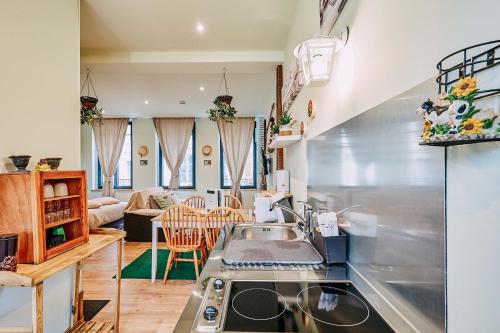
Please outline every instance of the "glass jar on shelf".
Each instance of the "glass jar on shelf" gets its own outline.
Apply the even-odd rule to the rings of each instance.
[[[72,211],[71,207],[70,202],[67,198],[64,202],[64,211],[63,209],[64,215],[64,219],[68,219],[72,218]]]
[[[64,213],[62,209],[62,205],[61,200],[57,200],[56,202],[55,200],[55,210],[56,220],[59,221],[63,220],[64,218]]]
[[[53,206],[53,202],[51,201],[47,202],[46,201],[45,214],[45,220],[46,224],[50,224],[50,223],[54,222],[53,212],[54,212]]]

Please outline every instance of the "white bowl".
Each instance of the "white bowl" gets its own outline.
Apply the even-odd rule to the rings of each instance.
[[[54,185],[54,190],[55,196],[59,197],[62,196],[68,196],[68,188],[66,183],[62,182],[59,182]]]
[[[51,198],[55,196],[54,189],[53,185],[49,183],[45,183],[43,187],[44,198]]]

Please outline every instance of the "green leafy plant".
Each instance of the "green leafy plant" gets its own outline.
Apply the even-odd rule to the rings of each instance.
[[[224,120],[225,121],[232,122],[236,117],[237,110],[229,104],[221,101],[217,99],[216,98],[213,102],[213,103],[215,107],[206,112],[209,114],[209,120],[214,121]]]
[[[278,124],[274,124],[271,129],[271,133],[274,134],[279,134],[279,126]]]
[[[279,119],[279,121],[278,121],[280,125],[290,125],[290,126],[296,123],[296,119],[295,121],[290,114],[291,113],[285,112],[283,112],[283,113]]]
[[[102,108],[97,108],[96,106],[92,108],[86,108],[82,106],[80,110],[80,116],[81,125],[91,125],[94,121],[98,121],[100,124],[102,121]]]

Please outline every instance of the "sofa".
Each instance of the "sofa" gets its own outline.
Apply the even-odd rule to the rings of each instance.
[[[152,208],[149,201],[149,196],[162,195],[168,195],[173,199],[174,203],[178,203],[175,193],[164,189],[161,187],[154,187],[134,192],[131,197],[124,212],[124,229],[127,233],[125,240],[129,242],[152,242],[152,224],[151,219],[162,214],[164,210]],[[158,241],[165,241],[163,233],[159,231],[158,236]]]

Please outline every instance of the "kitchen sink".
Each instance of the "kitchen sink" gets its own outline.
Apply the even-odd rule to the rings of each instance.
[[[249,240],[295,240],[299,238],[299,233],[301,233],[296,226],[263,225],[256,225],[254,226],[236,227],[233,233],[232,239]]]

